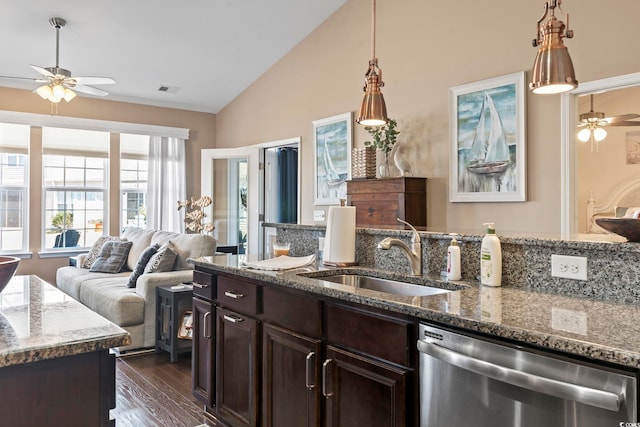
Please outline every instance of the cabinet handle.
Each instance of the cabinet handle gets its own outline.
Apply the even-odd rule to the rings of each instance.
[[[239,323],[245,320],[243,318],[239,316],[227,315],[223,315],[224,320],[226,320],[233,323]]]
[[[315,384],[311,384],[312,380],[310,380],[311,372],[311,368],[312,364],[311,360],[314,358],[315,354],[314,352],[311,352],[307,354],[306,359],[306,376],[305,380],[306,386],[308,390],[312,390],[315,388]]]
[[[207,288],[210,286],[207,284],[203,284],[196,282],[192,282],[192,286],[202,289]]]
[[[225,291],[224,295],[231,298],[235,299],[239,299],[245,296],[244,294],[231,292],[232,291]]]
[[[322,391],[323,395],[327,398],[330,398],[333,394],[333,392],[328,392],[327,389],[328,389],[327,384],[329,382],[328,375],[328,366],[332,361],[332,359],[327,359],[323,364],[323,378]]]
[[[211,313],[212,312],[208,312],[204,314],[203,319],[203,337],[209,339],[211,339],[210,331],[209,333],[207,332],[209,323],[208,318],[210,317]]]

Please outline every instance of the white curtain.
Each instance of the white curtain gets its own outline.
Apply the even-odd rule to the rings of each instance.
[[[184,232],[183,211],[177,211],[177,202],[186,200],[185,140],[180,138],[151,136],[149,146],[149,165],[147,191],[147,228],[175,232]]]

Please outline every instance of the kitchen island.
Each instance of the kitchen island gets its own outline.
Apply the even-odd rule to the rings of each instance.
[[[110,419],[109,412],[115,405],[115,356],[109,353],[109,348],[128,344],[131,338],[126,331],[110,322],[36,276],[15,276],[0,295],[0,424],[15,426],[112,426],[116,423]]]
[[[629,383],[627,400],[635,402],[635,382],[640,364],[640,327],[635,320],[639,313],[637,305],[607,302],[511,287],[491,288],[472,281],[449,281],[430,275],[412,276],[383,269],[362,267],[328,268],[318,264],[279,272],[246,268],[243,263],[258,260],[246,255],[220,255],[189,260],[197,267],[194,273],[194,320],[193,363],[194,395],[203,402],[214,421],[236,425],[350,425],[356,420],[370,426],[406,426],[421,425],[418,417],[422,412],[417,385],[430,381],[426,371],[418,366],[417,340],[440,338],[418,332],[423,325],[434,325],[518,349],[609,370],[625,370]],[[393,280],[436,288],[430,296],[405,296],[332,281],[332,277],[354,274]],[[614,417],[624,420],[635,419],[635,406],[630,409],[620,406]],[[536,408],[543,414],[547,408]],[[445,387],[448,393],[458,393]],[[559,400],[563,408],[567,402]]]
[[[241,265],[243,256],[229,256],[203,257],[192,261],[197,267],[228,273],[273,284],[407,315],[423,320],[460,328],[590,359],[640,369],[640,323],[636,321],[640,315],[640,307],[636,305],[608,302],[508,287],[495,288],[482,286],[477,282],[463,281],[447,281],[435,276],[412,277],[408,275],[368,268],[357,268],[338,269],[310,266],[301,269],[278,272],[248,269]],[[371,274],[381,277],[431,286],[457,290],[451,293],[422,297],[404,297],[360,289],[316,280],[324,275],[332,275],[340,272]]]

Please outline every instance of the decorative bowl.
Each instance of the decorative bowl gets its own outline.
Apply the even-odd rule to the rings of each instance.
[[[5,256],[0,256],[0,292],[2,292],[13,276],[17,268],[20,261],[20,258]]]
[[[640,219],[632,218],[597,218],[595,223],[606,230],[626,238],[630,242],[640,242]]]

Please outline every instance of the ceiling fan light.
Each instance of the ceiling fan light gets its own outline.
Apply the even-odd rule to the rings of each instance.
[[[60,99],[64,98],[65,94],[65,88],[61,84],[57,84],[52,87],[52,92],[55,97]]]
[[[67,102],[69,102],[72,100],[76,97],[76,93],[73,91],[67,88],[65,88],[65,94],[63,99]]]
[[[587,142],[590,138],[591,134],[591,130],[587,128],[584,128],[578,132],[577,137],[580,141],[585,142]]]
[[[51,89],[49,85],[42,85],[36,89],[36,93],[42,98],[46,100],[52,95]]]
[[[598,127],[593,130],[594,138],[595,140],[599,142],[603,140],[607,137],[607,131],[603,128]]]

